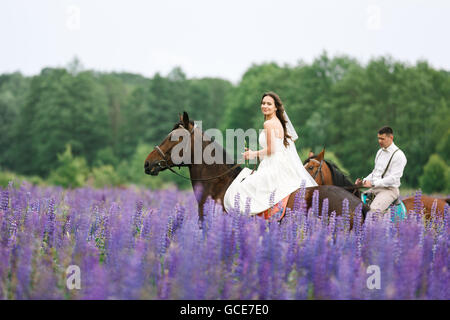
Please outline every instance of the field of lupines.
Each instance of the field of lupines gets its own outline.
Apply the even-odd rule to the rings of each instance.
[[[307,212],[303,200],[297,199],[294,211],[288,211],[282,223],[241,215],[236,212],[225,214],[211,201],[207,202],[203,227],[199,229],[196,203],[192,191],[182,192],[175,190],[156,191],[136,188],[122,189],[101,189],[81,188],[69,191],[57,187],[41,188],[25,183],[17,188],[10,183],[9,187],[0,190],[0,299],[449,299],[449,257],[450,213],[447,205],[443,220],[435,216],[427,223],[419,214],[420,206],[403,221],[397,221],[389,215],[370,215],[360,227],[357,222],[361,220],[361,211],[355,213],[355,227],[350,231],[350,212],[339,218],[333,214],[323,220],[316,206]],[[81,289],[68,289],[66,269],[72,265],[79,266],[81,273]],[[369,265],[379,265],[381,278],[381,289],[368,289],[367,284]]]

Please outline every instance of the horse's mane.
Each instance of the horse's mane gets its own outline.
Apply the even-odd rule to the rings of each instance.
[[[337,186],[344,187],[354,186],[354,185],[349,179],[336,164],[329,160],[324,160],[330,170],[332,178],[333,184]],[[315,155],[311,157],[304,161],[304,165],[312,159],[316,159],[318,157]],[[360,192],[357,188],[355,194],[358,197],[360,197]],[[355,189],[346,189],[351,192],[355,190]]]
[[[226,160],[230,158],[224,147],[219,144],[214,140],[214,141],[209,142],[212,143],[217,144],[222,150],[223,154],[223,158],[225,162],[224,164],[225,165],[229,168],[236,164],[234,163],[230,164],[226,163],[227,162]],[[240,172],[241,172],[242,168],[241,166],[237,166],[237,167],[233,169],[233,170],[229,172],[232,173],[233,179],[237,177]],[[182,121],[180,121],[176,123],[172,129],[172,131],[178,128],[180,124],[184,126],[184,125]],[[194,125],[194,121],[190,119],[189,123],[193,125]],[[223,164],[221,164],[214,164],[219,166]],[[202,130],[202,135],[203,137],[204,133]]]

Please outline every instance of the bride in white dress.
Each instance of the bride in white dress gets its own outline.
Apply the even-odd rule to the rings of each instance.
[[[303,166],[296,149],[294,142],[298,137],[285,111],[280,98],[274,92],[266,92],[261,99],[261,110],[264,116],[264,131],[259,135],[258,142],[264,148],[256,151],[248,150],[242,154],[245,160],[257,157],[261,159],[259,166],[252,174],[250,168],[244,168],[228,188],[224,197],[224,206],[227,213],[235,207],[235,196],[239,193],[239,203],[240,211],[244,214],[247,198],[250,198],[250,215],[258,214],[268,209],[273,205],[277,203],[304,184],[306,188],[318,185]]]

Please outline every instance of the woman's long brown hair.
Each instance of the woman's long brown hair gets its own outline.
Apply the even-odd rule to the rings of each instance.
[[[288,143],[287,139],[292,137],[287,133],[287,131],[286,127],[287,121],[284,117],[284,107],[280,98],[277,94],[271,91],[264,93],[261,99],[261,105],[265,96],[269,96],[273,98],[275,102],[276,109],[276,115],[277,117],[280,121],[284,130],[284,136],[283,143],[287,148],[288,144]]]

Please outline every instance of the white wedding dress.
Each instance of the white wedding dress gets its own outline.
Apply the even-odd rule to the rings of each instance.
[[[272,154],[264,156],[257,169],[251,174],[252,170],[246,167],[241,171],[228,188],[224,197],[224,206],[226,211],[229,212],[235,207],[235,197],[238,192],[240,196],[239,205],[241,213],[245,213],[246,201],[247,197],[250,198],[250,215],[261,213],[271,207],[270,195],[274,192],[272,205],[276,204],[292,192],[301,187],[303,181],[306,187],[317,186],[316,182],[302,165],[293,141],[288,139],[290,145],[287,149],[283,143],[283,138],[274,137],[273,142],[274,150]],[[263,148],[267,147],[265,131],[262,131],[258,138],[259,143]]]

